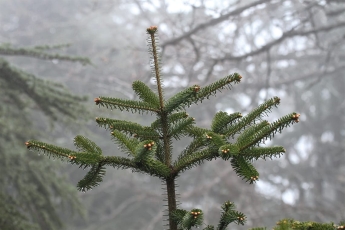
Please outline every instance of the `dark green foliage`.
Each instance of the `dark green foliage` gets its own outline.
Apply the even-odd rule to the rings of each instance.
[[[189,230],[193,227],[201,226],[203,219],[203,214],[202,210],[198,209],[192,209],[191,211],[187,211],[182,209],[178,209],[171,213],[171,217],[178,225],[182,230]],[[234,223],[244,225],[246,218],[244,214],[235,210],[235,206],[233,202],[227,201],[221,207],[222,211],[219,223],[216,230],[225,230],[230,223]],[[211,230],[215,229],[214,226],[208,225],[204,230]]]
[[[29,103],[33,103],[39,107],[41,111],[45,113],[49,118],[58,119],[59,115],[66,115],[69,117],[75,118],[82,112],[86,110],[78,104],[86,99],[72,95],[63,88],[61,84],[54,83],[40,79],[30,74],[11,66],[8,62],[0,58],[0,84],[3,89],[7,89],[6,94],[0,93],[4,100],[9,104],[23,108]],[[21,96],[25,94],[25,99]]]
[[[244,131],[239,135],[237,139],[237,143],[243,143],[247,142],[248,139],[252,137],[255,137],[256,134],[260,132],[263,128],[269,125],[269,122],[265,120],[257,124],[254,124],[250,127]]]
[[[18,148],[28,135],[42,138],[47,134],[42,130],[36,131],[32,121],[46,119],[50,122],[54,120],[67,121],[73,118],[83,118],[87,113],[84,107],[79,104],[86,99],[73,95],[62,85],[41,79],[21,69],[12,65],[4,59],[0,58],[0,149],[0,229],[9,230],[48,230],[63,229],[65,221],[61,220],[61,210],[68,216],[77,212],[81,213],[81,206],[74,188],[62,177],[58,175],[58,169],[57,165],[36,154],[30,154],[22,147]],[[0,46],[0,55],[11,56],[24,56],[47,60],[61,60],[77,62],[84,64],[90,63],[89,59],[85,58],[65,56],[48,52],[49,50],[61,48],[63,46],[24,48],[14,48],[6,44]],[[56,155],[46,152],[49,156],[58,157],[63,157]],[[37,118],[33,119],[33,111]],[[70,153],[70,150],[64,151]]]
[[[38,141],[31,141],[25,143],[28,149],[34,150],[42,152],[48,156],[51,157],[58,158],[66,160],[69,156],[77,154],[77,152],[64,148],[63,148],[48,144]]]
[[[195,100],[197,93],[200,89],[200,87],[196,85],[193,86],[188,88],[178,93],[169,99],[166,103],[165,108],[164,106],[164,111],[168,114],[176,110],[180,110],[184,109],[192,104]]]
[[[75,152],[77,153],[72,153],[68,156],[72,163],[75,164],[76,164],[82,167],[87,167],[92,166],[97,163],[102,159],[102,156],[99,155],[91,152]]]
[[[123,157],[110,156],[106,156],[102,158],[101,162],[106,166],[111,166],[115,168],[122,169],[132,168],[135,170],[136,166],[137,167],[135,162],[133,160]]]
[[[9,230],[44,230],[42,229],[54,230],[63,229],[64,223],[60,218],[58,211],[63,207],[67,215],[71,215],[69,208],[80,211],[80,204],[77,198],[75,190],[66,182],[65,178],[58,177],[56,174],[57,166],[46,161],[44,157],[26,153],[24,154],[2,152],[0,164],[0,181],[1,185],[0,194],[0,229]],[[55,202],[60,199],[63,202]]]
[[[188,211],[177,209],[175,190],[175,179],[184,171],[192,168],[204,162],[219,158],[230,162],[236,174],[250,183],[257,181],[259,174],[251,162],[260,158],[278,156],[285,151],[282,147],[259,147],[265,140],[270,139],[278,132],[292,124],[298,122],[299,114],[293,113],[283,117],[270,124],[262,118],[270,112],[272,107],[279,105],[280,99],[275,97],[266,101],[244,117],[239,113],[228,114],[224,112],[219,112],[215,115],[210,129],[195,126],[194,118],[190,117],[183,110],[191,105],[201,102],[225,88],[231,88],[232,83],[239,83],[242,77],[237,73],[232,74],[204,87],[194,85],[178,93],[167,100],[164,99],[156,40],[157,27],[150,27],[148,30],[152,69],[157,85],[158,91],[156,95],[147,85],[139,81],[133,83],[133,89],[141,101],[137,101],[106,97],[95,98],[96,105],[127,111],[134,113],[150,113],[156,115],[156,120],[149,126],[143,126],[134,122],[104,118],[96,118],[96,122],[101,126],[109,130],[122,151],[128,155],[127,157],[103,156],[101,151],[94,142],[78,135],[75,140],[76,145],[82,152],[77,152],[35,141],[26,142],[28,147],[61,158],[68,158],[71,163],[84,167],[92,167],[84,179],[79,182],[78,188],[84,191],[96,186],[102,179],[105,172],[103,166],[112,166],[116,168],[130,168],[136,172],[146,173],[161,179],[166,182],[168,199],[169,226],[171,230],[186,229],[202,225],[203,213],[199,208]],[[244,214],[235,210],[235,206],[230,202],[226,202],[222,207],[223,211],[218,226],[217,230],[225,230],[230,223],[242,224],[246,221]],[[173,163],[172,158],[172,142],[186,135],[193,139]],[[211,225],[205,229],[213,229]]]
[[[132,85],[132,87],[135,92],[143,102],[148,104],[155,108],[159,109],[159,99],[157,95],[144,83],[140,81],[134,81]]]
[[[33,57],[45,60],[62,60],[66,61],[79,62],[83,64],[83,65],[90,64],[91,64],[90,60],[88,58],[80,57],[73,57],[64,55],[47,53],[49,52],[46,52],[53,49],[60,49],[69,45],[67,45],[47,46],[49,45],[43,46],[38,46],[31,48],[14,48],[12,47],[8,44],[2,44],[4,45],[0,45],[0,54],[2,55],[19,56],[24,56]]]
[[[143,141],[138,144],[135,150],[135,156],[134,161],[143,163],[154,156],[154,154],[157,148],[154,141],[148,140],[147,141]]]
[[[273,158],[271,157],[280,157],[281,154],[285,153],[286,150],[282,147],[280,146],[277,146],[273,147],[255,147],[247,149],[242,152],[245,159],[252,160],[257,160],[260,158],[264,159],[264,161],[267,157],[271,159]]]
[[[122,132],[126,134],[132,135],[137,138],[141,140],[153,139],[157,140],[160,136],[159,135],[155,130],[150,127],[145,127],[137,123],[127,121],[117,120],[106,118],[96,118],[96,121],[99,125],[111,130],[116,130]]]
[[[227,201],[222,206],[222,214],[220,219],[219,224],[217,228],[219,230],[225,230],[228,225],[233,222],[237,224],[239,224],[243,225],[246,219],[245,215],[242,213],[235,211],[235,206],[233,202]]]
[[[117,130],[113,130],[111,133],[115,140],[115,141],[120,147],[122,151],[123,152],[133,156],[135,155],[135,149],[139,142],[137,139],[133,138],[127,138],[129,137],[125,134],[124,134]]]
[[[280,102],[280,99],[277,97],[273,97],[275,98],[270,99],[256,108],[238,122],[235,124],[230,126],[225,132],[226,136],[232,136],[236,134],[246,127],[251,125],[262,118],[265,115],[269,112],[273,106],[277,106]]]
[[[207,86],[203,88],[197,85],[190,87],[178,93],[174,96],[168,100],[164,108],[165,113],[170,113],[175,110],[180,110],[184,109],[192,104],[196,104],[198,102],[202,102],[205,98],[208,99],[211,95],[215,95],[217,91],[219,91],[226,87],[231,88],[231,83],[239,83],[242,77],[236,73],[230,75]]]
[[[74,142],[75,146],[81,151],[92,153],[100,155],[102,155],[102,151],[94,142],[90,140],[85,137],[79,135],[75,137]]]
[[[145,161],[146,162],[140,162],[136,163],[136,168],[138,169],[133,171],[139,172],[142,171],[154,176],[158,177],[162,179],[166,179],[170,174],[170,169],[164,164],[160,161],[156,160],[152,158],[150,158]]]
[[[159,110],[156,108],[151,106],[151,104],[144,102],[137,101],[131,100],[127,100],[115,98],[104,97],[100,97],[95,99],[95,101],[97,105],[105,107],[109,109],[118,109],[121,111],[126,111],[134,113],[138,112],[137,113],[141,114],[149,112],[156,112]]]
[[[176,112],[178,113],[173,113],[168,115],[167,119],[169,124],[173,124],[182,120],[188,117],[188,114],[185,112]],[[161,121],[160,117],[155,121],[151,124],[151,126],[154,130],[155,129],[161,130],[162,129],[161,125]]]
[[[0,207],[2,207],[0,210],[0,226],[2,230],[14,230],[12,229],[21,230],[38,230],[40,229],[39,225],[31,223],[29,219],[19,211],[17,207],[21,205],[14,199],[10,196],[8,196],[2,193],[0,193]]]
[[[224,134],[224,132],[229,125],[233,125],[231,124],[237,119],[241,118],[242,116],[242,114],[241,113],[237,113],[229,114],[225,112],[221,111],[217,113],[216,113],[214,118],[212,122],[211,129],[214,132]]]
[[[342,222],[337,225],[332,223],[318,223],[310,221],[308,221],[302,222],[291,219],[285,219],[278,221],[276,227],[275,225],[274,230],[338,230],[345,229],[345,225]],[[253,228],[249,230],[264,230],[267,228]]]
[[[227,144],[220,147],[218,152],[222,159],[227,160],[234,156],[239,154],[240,152],[240,150],[238,146],[234,144]]]
[[[247,160],[242,156],[236,156],[231,159],[231,164],[233,168],[237,175],[243,179],[252,183],[258,180],[259,176],[259,174],[256,170],[254,166]]]
[[[299,114],[293,113],[292,113],[281,118],[269,125],[265,121],[258,126],[255,126],[253,127],[255,128],[250,128],[248,133],[246,134],[246,138],[238,139],[236,143],[240,148],[242,150],[246,149],[246,148],[254,146],[264,142],[264,141],[268,139],[272,139],[277,132],[279,132],[279,133],[285,128],[298,121]],[[257,127],[260,129],[255,133],[253,133],[252,129],[256,130],[257,128]]]
[[[86,191],[91,189],[94,187],[99,185],[99,183],[103,181],[102,178],[105,174],[105,169],[101,163],[99,163],[93,165],[90,170],[83,179],[78,182],[77,188],[81,191]]]
[[[199,226],[202,224],[203,220],[203,214],[202,210],[198,209],[193,209],[190,211],[183,210],[181,209],[177,209],[171,214],[171,218],[176,222],[181,229],[189,230],[193,227]]]
[[[229,75],[209,85],[202,88],[201,88],[196,97],[195,103],[199,101],[202,102],[205,98],[208,99],[209,99],[210,96],[215,95],[216,95],[217,92],[221,92],[222,89],[226,88],[231,89],[233,83],[237,84],[240,83],[242,76],[241,77],[238,73],[234,73],[234,74]]]
[[[179,173],[185,171],[203,163],[204,160],[211,160],[217,158],[218,155],[214,154],[217,152],[209,149],[206,149],[198,151],[182,155],[178,159],[178,160],[174,162],[174,165],[175,173]]]
[[[195,123],[194,121],[195,119],[191,117],[189,117],[181,119],[175,123],[170,123],[169,132],[168,130],[168,135],[172,137],[177,140],[181,138],[181,136],[185,136],[188,135],[188,131],[191,126]]]

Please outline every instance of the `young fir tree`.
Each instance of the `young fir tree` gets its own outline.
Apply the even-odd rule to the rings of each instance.
[[[242,77],[237,72],[204,87],[194,85],[180,92],[168,99],[164,98],[161,75],[160,59],[158,49],[157,27],[153,26],[147,29],[148,36],[149,50],[151,56],[152,70],[157,86],[157,94],[141,81],[135,81],[132,86],[134,91],[140,97],[139,101],[107,97],[99,97],[94,100],[97,105],[134,113],[149,113],[156,116],[156,120],[149,126],[144,126],[133,122],[100,117],[96,118],[98,125],[109,130],[114,140],[121,148],[126,157],[110,156],[103,155],[102,150],[95,143],[83,136],[76,136],[74,142],[79,152],[33,140],[26,142],[26,146],[30,149],[39,151],[49,156],[65,159],[71,163],[90,170],[77,186],[79,190],[86,191],[96,186],[101,182],[104,175],[106,166],[124,169],[129,168],[136,172],[146,173],[159,178],[166,184],[169,230],[186,229],[203,225],[203,213],[201,209],[184,210],[177,207],[176,198],[176,178],[183,172],[207,161],[219,158],[230,162],[236,174],[249,183],[255,183],[259,178],[259,174],[253,165],[252,161],[280,156],[286,151],[282,146],[268,147],[260,147],[262,143],[292,124],[299,122],[299,114],[293,113],[287,115],[272,123],[261,119],[280,103],[280,99],[276,97],[269,99],[245,116],[240,113],[227,114],[226,112],[219,112],[215,114],[210,130],[195,126],[194,118],[188,116],[185,109],[193,104],[200,103],[221,90],[240,82]],[[216,227],[208,225],[204,229],[209,230],[213,229],[224,230],[231,223],[244,224],[246,218],[244,214],[235,210],[234,202],[226,201],[221,207],[222,211],[219,222]],[[184,136],[192,137],[192,141],[179,155],[176,160],[172,159],[173,140],[177,140]]]

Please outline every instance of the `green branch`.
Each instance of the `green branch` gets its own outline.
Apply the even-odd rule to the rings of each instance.
[[[262,104],[258,107],[250,112],[249,114],[242,118],[236,123],[232,125],[226,130],[225,135],[228,137],[232,136],[239,132],[246,127],[256,122],[256,121],[261,119],[261,117],[269,112],[273,106],[277,106],[280,102],[280,99],[277,97],[273,97],[275,98],[270,99]]]
[[[105,118],[96,118],[96,121],[99,126],[104,127],[111,130],[111,131],[116,130],[133,136],[142,140],[146,140],[151,139],[157,140],[161,138],[161,137],[155,130],[148,126],[143,126],[137,123],[126,121],[113,119]]]
[[[268,139],[272,139],[277,132],[281,132],[284,128],[290,126],[291,124],[299,122],[299,117],[300,115],[296,113],[292,113],[290,114],[285,116],[276,121],[269,125],[267,125],[265,121],[257,126],[254,126],[254,129],[259,128],[256,133],[250,133],[253,135],[249,136],[248,135],[245,139],[243,138],[239,139],[236,143],[240,148],[242,150],[257,145],[262,142]]]
[[[155,33],[157,32],[157,28],[156,26],[152,26],[147,29],[147,33],[149,34],[150,38],[149,37],[149,42],[151,45],[152,51],[150,48],[149,51],[152,56],[153,60],[153,70],[156,81],[157,81],[158,93],[161,111],[164,107],[164,100],[162,86],[160,73],[160,69],[158,53],[156,43],[158,39],[156,38]]]
[[[240,83],[242,76],[237,73],[233,73],[233,74],[227,76],[207,86],[201,88],[197,94],[195,103],[199,101],[202,102],[205,98],[208,99],[209,99],[210,96],[215,95],[217,91],[221,92],[222,89],[226,88],[231,89],[233,83],[237,84]]]
[[[100,98],[95,98],[94,100],[96,104],[97,105],[105,107],[109,109],[118,109],[121,111],[131,111],[132,113],[137,112],[143,114],[149,112],[154,112],[158,113],[159,111],[158,109],[153,107],[149,104],[145,102],[136,101],[132,100],[128,100],[115,98],[105,97],[98,97]]]
[[[134,81],[132,85],[132,87],[135,92],[143,102],[148,104],[154,108],[159,108],[160,104],[159,98],[157,96],[147,85],[140,81]]]
[[[24,56],[36,58],[46,60],[59,60],[75,62],[79,62],[84,65],[91,64],[92,64],[90,60],[88,58],[80,57],[72,57],[67,55],[53,54],[43,52],[43,50],[60,48],[63,46],[58,47],[58,46],[51,47],[47,46],[43,47],[25,48],[13,48],[8,45],[3,45],[1,46],[0,47],[0,55],[20,56]]]
[[[285,148],[284,148],[281,146],[277,146],[273,147],[254,147],[246,149],[245,150],[241,152],[241,156],[242,156],[246,159],[251,161],[261,159],[259,158],[266,160],[266,158],[270,158],[271,159],[274,157],[279,157],[284,153],[286,152]]]

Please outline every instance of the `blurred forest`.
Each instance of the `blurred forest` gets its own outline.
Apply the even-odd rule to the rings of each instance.
[[[11,170],[19,170],[16,175],[31,175],[27,171],[41,170],[62,187],[52,189],[46,193],[39,190],[38,181],[28,176],[22,182],[34,192],[24,194],[28,198],[37,190],[36,196],[44,196],[58,207],[56,217],[70,230],[94,230],[133,229],[160,230],[164,221],[162,215],[164,210],[161,183],[158,179],[133,173],[129,170],[108,169],[104,183],[88,193],[76,193],[75,183],[86,173],[77,167],[52,161],[33,152],[26,153],[24,142],[28,139],[39,138],[43,141],[66,147],[73,147],[73,137],[79,134],[86,136],[100,145],[106,155],[122,155],[108,133],[97,125],[93,118],[98,116],[128,119],[144,124],[152,120],[149,116],[133,116],[128,113],[101,109],[94,105],[93,98],[100,96],[132,98],[136,97],[131,88],[132,81],[139,80],[153,84],[146,44],[146,28],[152,25],[158,25],[162,56],[165,90],[167,95],[194,84],[205,85],[231,73],[238,72],[243,76],[242,82],[230,91],[224,91],[199,106],[191,107],[187,112],[196,119],[198,125],[209,127],[212,116],[219,110],[246,113],[266,99],[275,96],[281,97],[281,106],[273,111],[270,120],[294,111],[301,113],[301,122],[266,144],[284,146],[287,151],[281,158],[257,163],[261,179],[254,185],[247,184],[236,176],[228,162],[220,161],[208,162],[181,175],[177,180],[181,204],[185,209],[200,208],[205,212],[205,224],[215,224],[219,219],[220,205],[227,200],[235,202],[238,209],[249,217],[245,226],[231,226],[231,230],[263,226],[271,227],[281,218],[294,218],[302,221],[337,222],[345,218],[345,2],[341,0],[214,0],[160,0],[63,0],[59,1],[37,0],[0,0],[0,65],[5,62],[39,78],[64,85],[75,97],[71,97],[75,104],[76,119],[63,113],[57,106],[55,116],[45,112],[39,103],[23,103],[19,105],[9,99],[12,93],[20,98],[26,97],[24,91],[7,92],[6,82],[10,82],[11,75],[0,74],[0,179],[1,183],[0,204],[10,203],[19,207],[37,229],[61,229],[63,224],[57,223],[50,227],[35,222],[36,219],[23,211],[34,212],[51,206],[37,205],[38,199],[28,199],[30,209],[24,209],[21,205],[22,188],[14,186],[9,182],[13,178]],[[69,44],[57,47],[53,51],[64,55],[89,57],[93,65],[83,65],[54,58],[44,60],[6,53],[5,47],[17,48]],[[11,202],[3,200],[6,193],[15,193]],[[176,143],[175,152],[182,151],[184,142]],[[84,103],[83,96],[88,96]]]

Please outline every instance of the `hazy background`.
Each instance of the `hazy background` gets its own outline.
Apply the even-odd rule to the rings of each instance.
[[[301,114],[300,123],[287,129],[267,145],[283,145],[288,150],[283,157],[269,161],[262,161],[255,163],[260,173],[260,181],[254,185],[247,184],[235,175],[229,163],[221,160],[206,163],[183,174],[177,180],[182,207],[186,209],[200,208],[205,212],[205,224],[216,224],[219,218],[221,204],[228,200],[235,201],[238,210],[246,214],[248,218],[246,225],[237,229],[264,226],[271,227],[283,217],[322,222],[339,221],[345,218],[345,99],[345,3],[341,0],[258,0],[206,0],[202,1],[98,0],[0,0],[0,44],[9,43],[14,47],[31,47],[39,45],[70,44],[70,47],[55,51],[63,54],[89,57],[94,65],[84,65],[55,60],[44,61],[26,57],[2,56],[13,65],[44,79],[64,84],[74,94],[89,97],[85,105],[87,109],[76,125],[64,125],[40,120],[39,116],[32,117],[33,128],[46,133],[45,141],[66,147],[73,147],[73,137],[78,134],[85,135],[100,145],[105,155],[121,155],[112,142],[109,133],[96,125],[93,117],[100,116],[125,119],[147,124],[153,119],[148,116],[134,116],[116,111],[107,111],[94,105],[93,98],[100,96],[109,96],[135,99],[130,83],[137,79],[153,85],[146,42],[146,28],[152,25],[158,25],[163,66],[163,70],[166,97],[192,84],[206,85],[233,72],[239,72],[243,77],[242,82],[230,91],[226,91],[188,110],[196,119],[198,125],[208,127],[213,116],[219,110],[246,113],[268,98],[279,95],[282,104],[269,115],[269,121],[294,111]],[[77,230],[143,229],[148,230],[163,229],[163,192],[160,180],[144,175],[134,174],[129,170],[124,171],[108,168],[104,182],[98,187],[87,193],[77,193],[87,211],[85,217],[64,218],[66,229]],[[66,179],[75,185],[86,173],[74,166],[59,163],[57,173],[66,175]],[[176,144],[175,155],[184,147],[182,142]],[[27,108],[26,115],[34,112],[35,108]],[[19,144],[24,148],[24,139]],[[7,152],[15,151],[8,147]],[[61,210],[61,216],[67,211]],[[229,229],[236,229],[234,224]],[[0,100],[3,107],[6,103]],[[33,138],[28,134],[27,139]]]

